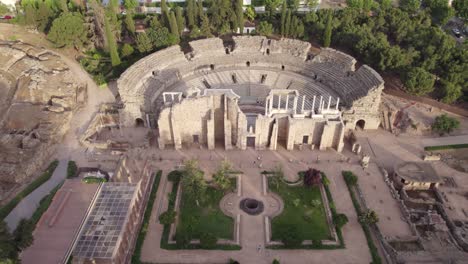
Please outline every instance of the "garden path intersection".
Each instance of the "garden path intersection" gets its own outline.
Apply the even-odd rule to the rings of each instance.
[[[245,151],[232,150],[228,151],[218,149],[211,151],[196,149],[184,150],[148,150],[142,153],[152,160],[152,167],[163,170],[163,177],[158,191],[157,200],[153,207],[148,232],[143,246],[141,258],[142,262],[165,263],[225,263],[231,258],[242,263],[271,263],[275,258],[284,263],[322,263],[326,259],[328,263],[370,263],[370,256],[364,235],[361,230],[341,173],[342,169],[358,169],[357,160],[355,165],[341,163],[342,156],[333,151],[320,152],[308,151],[256,151],[252,149]],[[157,220],[159,215],[167,209],[167,194],[172,188],[172,182],[167,180],[167,174],[182,165],[184,160],[196,158],[207,180],[211,180],[212,176],[222,161],[226,159],[234,166],[233,170],[240,171],[240,195],[233,193],[229,194],[222,199],[220,203],[222,209],[225,213],[233,215],[240,214],[240,240],[241,250],[224,251],[220,250],[166,250],[160,248],[160,244],[163,227]],[[297,173],[311,167],[319,169],[326,173],[330,181],[330,188],[338,212],[347,214],[349,222],[342,230],[347,248],[330,250],[307,250],[303,249],[293,250],[275,250],[266,248],[265,215],[272,216],[279,214],[283,205],[281,200],[274,197],[270,192],[264,193],[264,176],[260,173],[264,170],[273,170],[277,165],[281,165],[288,181],[297,180]],[[264,203],[266,209],[261,214],[252,216],[242,211],[239,207],[239,202],[244,198],[251,198],[256,199]],[[378,171],[377,167],[370,166],[372,170]],[[321,162],[316,163],[319,154]]]

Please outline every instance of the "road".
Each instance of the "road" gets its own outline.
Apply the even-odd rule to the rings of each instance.
[[[49,180],[40,186],[31,193],[20,202],[10,213],[5,219],[6,222],[10,230],[15,230],[20,220],[24,218],[29,219],[33,214],[42,198],[49,194],[52,190],[66,178],[67,172],[67,168],[68,160],[64,159],[59,161],[59,163],[57,167]]]

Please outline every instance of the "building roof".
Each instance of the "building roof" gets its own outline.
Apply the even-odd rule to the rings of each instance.
[[[418,182],[435,183],[442,182],[441,178],[436,172],[430,163],[420,162],[405,162],[395,166],[395,172],[402,178],[409,181],[414,182]]]
[[[91,258],[109,259],[113,257],[114,252],[118,245],[120,236],[123,230],[128,217],[129,209],[136,194],[137,184],[129,183],[123,183],[112,182],[108,183],[103,183],[98,195],[88,216],[82,229],[73,252],[74,257],[90,259]]]

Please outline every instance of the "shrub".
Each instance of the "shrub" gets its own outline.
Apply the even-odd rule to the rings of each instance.
[[[68,162],[67,173],[67,178],[73,178],[77,176],[76,173],[77,175],[77,166],[75,161],[70,161]]]
[[[182,175],[182,172],[177,170],[174,170],[169,173],[167,177],[169,181],[174,182],[172,183],[177,183],[180,179]]]
[[[176,214],[177,213],[173,210],[171,210],[163,213],[159,216],[159,220],[161,224],[165,225],[169,225],[175,222]]]
[[[359,216],[359,220],[361,223],[370,224],[374,224],[378,222],[379,220],[377,213],[375,211],[368,209]]]
[[[320,171],[315,169],[310,168],[305,172],[304,179],[304,185],[309,187],[312,186],[318,185],[321,181],[321,176]]]
[[[217,242],[217,237],[214,235],[210,233],[202,233],[200,237],[200,242],[202,246],[203,247],[207,248],[211,248],[215,246],[216,246]]]
[[[349,186],[354,186],[356,185],[358,180],[357,176],[356,176],[350,171],[343,171],[343,173],[342,173],[346,182]]]
[[[33,243],[34,239],[32,232],[34,231],[34,224],[32,221],[25,219],[21,219],[18,225],[13,233],[15,244],[19,251],[20,251],[28,247]]]
[[[274,259],[272,263],[273,264],[281,264],[279,263],[281,262],[276,259]]]
[[[83,181],[85,183],[98,183],[107,182],[107,179],[105,178],[90,176],[83,178],[82,182]]]
[[[284,226],[279,229],[279,234],[281,238],[281,240],[284,244],[286,247],[290,247],[292,248],[297,247],[301,245],[303,240],[300,236],[299,231],[295,226]]]
[[[239,264],[239,262],[233,259],[229,259],[229,264]]]
[[[295,199],[293,200],[293,204],[296,208],[297,207],[300,205],[300,199]]]
[[[450,117],[445,114],[436,117],[434,122],[432,125],[432,130],[435,132],[439,133],[439,135],[450,134],[453,130],[458,128],[460,124],[460,123],[457,119]]]
[[[348,224],[348,219],[346,215],[344,214],[336,214],[335,216],[334,214],[333,220],[335,224],[338,228],[342,228],[347,222]]]
[[[176,243],[177,247],[182,249],[184,248],[186,248],[189,246],[191,239],[191,235],[187,233],[177,233],[175,237]]]

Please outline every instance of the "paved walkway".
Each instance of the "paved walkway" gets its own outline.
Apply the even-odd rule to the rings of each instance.
[[[436,138],[425,138],[421,140],[423,146],[427,147],[430,146],[440,146],[447,145],[464,144],[468,144],[468,135],[462,135],[460,136],[438,137]]]
[[[346,214],[350,221],[343,229],[346,248],[333,250],[275,250],[265,249],[264,215],[254,216],[241,215],[240,240],[242,249],[237,251],[207,250],[165,250],[160,248],[160,241],[163,228],[156,219],[159,209],[165,207],[169,184],[164,189],[164,184],[160,185],[158,192],[158,199],[153,208],[148,232],[142,249],[142,261],[150,263],[227,263],[230,257],[242,263],[270,264],[276,258],[282,263],[331,263],[369,263],[371,259],[365,238],[357,219],[347,188],[341,175],[342,166],[346,169],[357,170],[358,165],[351,165],[337,164],[339,157],[335,152],[297,151],[290,152],[281,150],[277,152],[269,151],[255,151],[251,149],[245,151],[235,150],[227,151],[221,150],[209,151],[196,149],[182,151],[170,150],[152,150],[154,167],[163,169],[164,177],[186,158],[197,158],[201,168],[205,171],[205,175],[209,177],[222,160],[227,159],[234,165],[236,170],[242,171],[242,197],[252,197],[263,201],[267,207],[270,203],[268,197],[262,196],[262,178],[260,172],[265,169],[273,169],[276,165],[281,164],[285,172],[292,172],[285,175],[289,178],[295,178],[298,171],[307,169],[309,167],[315,167],[325,172],[330,180],[330,187],[338,212]],[[321,164],[316,164],[317,155],[320,155]],[[160,155],[165,158],[161,161],[157,159]],[[258,244],[262,246],[261,250],[257,251]],[[260,162],[256,159],[261,154],[261,162]],[[261,163],[263,168],[259,168],[259,163]],[[163,205],[161,206],[161,197]]]
[[[31,193],[20,202],[10,213],[5,219],[6,222],[10,230],[14,230],[21,219],[26,218],[30,218],[38,206],[41,199],[47,195],[60,183],[66,178],[67,172],[67,168],[68,160],[60,160],[58,165],[54,172],[49,180],[40,186]]]

